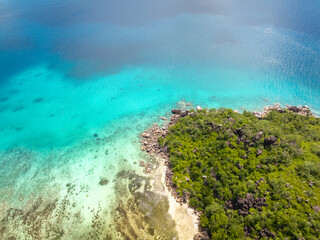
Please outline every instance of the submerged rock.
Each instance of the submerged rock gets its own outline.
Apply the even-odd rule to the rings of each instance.
[[[146,138],[150,138],[150,134],[146,133],[144,133],[143,132],[142,137]]]
[[[109,182],[109,180],[105,178],[101,178],[99,182],[99,185],[103,186],[108,184]]]
[[[33,103],[40,103],[44,101],[44,98],[40,97],[39,98],[35,98],[33,101]]]
[[[180,115],[181,114],[181,110],[179,109],[173,109],[171,110],[172,114],[176,114]]]
[[[188,115],[189,111],[187,110],[181,113],[181,117],[184,117]]]

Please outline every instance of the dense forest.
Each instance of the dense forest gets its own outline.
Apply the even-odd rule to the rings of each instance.
[[[205,109],[200,111],[193,110],[186,116],[181,118],[169,128],[169,132],[165,137],[159,138],[159,144],[167,149],[170,159],[170,164],[174,174],[172,180],[178,194],[188,199],[190,206],[198,210],[201,214],[200,223],[212,239],[259,239],[263,238],[278,239],[320,239],[320,119],[312,116],[304,116],[285,110],[280,112],[272,111],[266,116],[258,119],[252,112],[237,113],[230,109]]]

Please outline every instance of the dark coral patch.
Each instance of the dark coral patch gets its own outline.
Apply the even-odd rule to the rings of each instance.
[[[44,101],[44,98],[40,97],[38,98],[36,98],[31,102],[36,103],[40,103]]]
[[[8,98],[10,97],[5,96],[7,97],[4,97],[0,98],[0,102],[5,102],[10,99]]]

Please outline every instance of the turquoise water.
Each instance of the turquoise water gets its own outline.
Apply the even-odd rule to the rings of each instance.
[[[265,3],[253,1],[204,1],[200,4],[196,1],[134,1],[94,1],[89,4],[84,1],[63,1],[55,0],[44,2],[34,0],[26,2],[16,1],[3,1],[0,5],[0,225],[0,238],[35,239],[115,239],[124,237],[124,233],[119,230],[119,202],[126,204],[134,194],[128,190],[132,178],[123,173],[133,171],[140,176],[145,176],[138,164],[140,160],[149,160],[140,150],[138,134],[156,122],[161,123],[160,116],[169,116],[171,108],[184,106],[187,102],[204,107],[228,107],[240,110],[260,110],[265,106],[278,102],[282,104],[308,105],[316,114],[320,114],[320,29],[320,3],[312,0],[307,6],[299,1],[269,1]],[[153,239],[139,228],[138,232],[146,239]],[[108,184],[99,184],[103,178]]]

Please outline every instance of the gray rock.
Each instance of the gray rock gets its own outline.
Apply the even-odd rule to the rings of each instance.
[[[269,146],[274,144],[275,142],[276,144],[277,138],[273,136],[271,136],[266,138],[265,138],[264,142],[264,146]]]
[[[320,213],[320,207],[317,205],[312,208],[318,213],[319,211]]]
[[[260,140],[263,134],[263,131],[259,131],[258,134],[257,132],[253,138],[254,141]]]
[[[228,120],[229,121],[233,123],[236,121],[231,117],[229,117]]]

